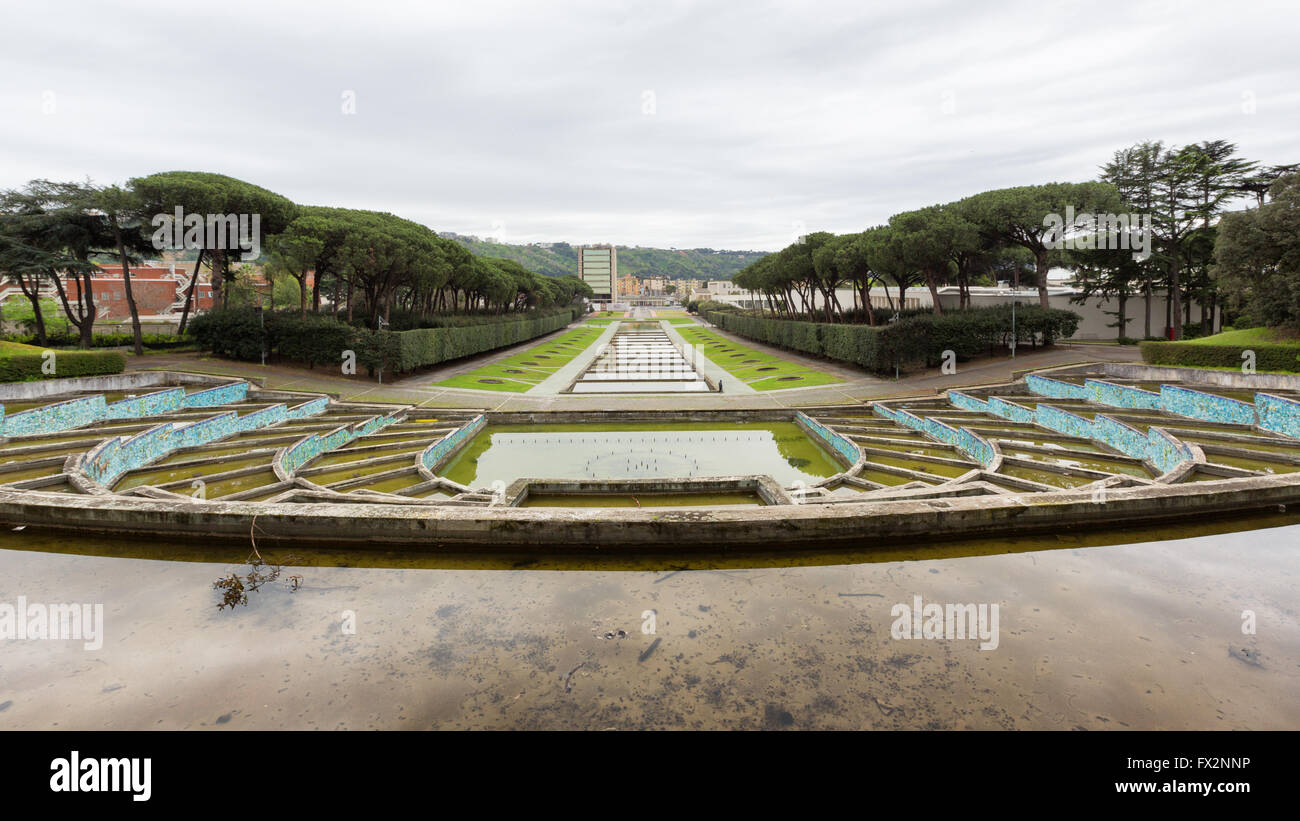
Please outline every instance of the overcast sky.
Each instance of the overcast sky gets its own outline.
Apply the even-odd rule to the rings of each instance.
[[[1115,150],[1149,138],[1176,144],[1222,138],[1238,143],[1244,156],[1270,164],[1300,161],[1300,65],[1294,43],[1300,12],[1293,2],[944,2],[611,2],[282,2],[158,3],[154,0],[7,3],[0,33],[0,188],[38,177],[116,182],[162,170],[202,170],[234,175],[305,203],[385,210],[446,230],[507,240],[775,250],[806,230],[858,231],[901,211],[1003,186],[1090,179]]]

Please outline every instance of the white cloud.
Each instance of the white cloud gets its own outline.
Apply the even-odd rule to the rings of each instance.
[[[239,176],[303,202],[389,210],[445,230],[484,235],[503,222],[514,241],[607,241],[656,246],[776,249],[786,243],[796,220],[814,230],[857,231],[898,211],[1002,186],[1090,178],[1114,150],[1148,138],[1177,143],[1224,138],[1240,143],[1243,155],[1271,164],[1300,160],[1300,85],[1284,7],[1266,3],[1149,3],[913,2],[885,11],[859,3],[397,3],[241,2],[170,6],[120,1],[25,5],[6,12],[6,48],[0,54],[0,187],[39,177],[116,181],[165,169],[211,170]],[[356,92],[356,115],[339,111],[344,90]],[[644,114],[645,91],[654,92],[653,114]],[[1243,111],[1243,95],[1253,95],[1255,113]]]

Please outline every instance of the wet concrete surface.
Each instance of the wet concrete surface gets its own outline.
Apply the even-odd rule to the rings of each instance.
[[[671,559],[465,560],[390,553],[313,553],[249,596],[247,605],[218,611],[217,578],[250,570],[240,549],[119,541],[80,542],[51,534],[6,532],[0,540],[0,602],[102,602],[106,636],[101,650],[87,650],[79,641],[1,640],[0,729],[280,728],[765,729],[927,728],[932,729],[1231,729],[1300,728],[1300,614],[1296,612],[1300,527],[1294,515],[1269,518],[1268,529],[1187,536],[1189,529],[919,546],[861,555],[698,559],[687,565]],[[893,639],[891,607],[919,595],[927,602],[999,604],[999,647],[980,651],[977,640]],[[1255,612],[1257,634],[1242,634],[1244,610]],[[351,612],[356,634],[344,631]]]

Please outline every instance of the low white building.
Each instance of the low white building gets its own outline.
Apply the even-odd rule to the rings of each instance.
[[[1073,311],[1081,316],[1080,325],[1071,339],[1083,341],[1114,340],[1120,335],[1117,326],[1118,298],[1093,296],[1082,302],[1075,302],[1083,290],[1072,285],[1048,286],[1049,307]],[[983,307],[1012,304],[1038,305],[1040,298],[1037,289],[1022,287],[1017,290],[1004,286],[1000,287],[971,287],[970,292],[970,307]],[[1145,334],[1146,299],[1140,292],[1135,291],[1126,299],[1125,312],[1126,327],[1123,336],[1141,339]],[[1151,332],[1153,336],[1167,337],[1169,330],[1166,320],[1166,294],[1156,292],[1151,299]],[[953,285],[938,289],[940,305],[945,309],[957,309],[961,303],[959,289]],[[1203,321],[1203,305],[1193,301],[1191,313],[1191,324],[1198,325]],[[1221,316],[1214,316],[1211,332],[1219,332],[1221,324]]]

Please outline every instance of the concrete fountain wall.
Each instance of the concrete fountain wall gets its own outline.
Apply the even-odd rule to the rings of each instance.
[[[1063,528],[1183,519],[1190,516],[1300,504],[1300,474],[1228,478],[1223,481],[1119,487],[1099,505],[1089,490],[970,494],[939,486],[915,491],[940,498],[838,500],[835,505],[790,504],[754,509],[535,509],[434,505],[415,499],[402,506],[336,494],[301,495],[301,502],[253,502],[112,495],[73,495],[0,489],[0,521],[105,532],[192,534],[246,540],[254,516],[261,540],[376,545],[406,544],[423,548],[540,548],[548,551],[585,548],[714,549],[720,546],[777,549],[800,545],[896,543],[907,540],[1059,530]],[[1009,401],[950,393],[954,406],[1035,423],[1059,432],[1093,439],[1166,470],[1181,468],[1196,460],[1196,451],[1158,427],[1143,432],[1102,413],[1091,420],[1045,402],[1035,411]],[[241,418],[229,411],[190,424],[162,423],[131,437],[116,437],[96,447],[88,469],[105,481],[177,449],[212,442],[246,429],[325,410],[329,400],[322,398],[290,408],[280,404]],[[984,465],[992,444],[968,430],[877,403],[874,413],[955,446]],[[283,465],[298,467],[328,446],[382,427],[391,414],[302,439],[277,454]],[[698,422],[729,415],[722,412],[491,415],[494,421],[634,421],[634,417],[664,421],[682,416]],[[1300,432],[1300,403],[1259,393],[1255,405],[1261,428],[1293,436]],[[418,465],[426,471],[450,458],[487,424],[488,416],[480,415],[420,453]],[[841,435],[800,411],[800,425],[842,461],[851,455],[834,444]],[[731,418],[791,419],[795,410],[730,413]],[[535,488],[550,491],[572,489],[566,484]],[[1089,392],[1109,389],[1073,386]],[[729,477],[747,483],[756,477]]]

